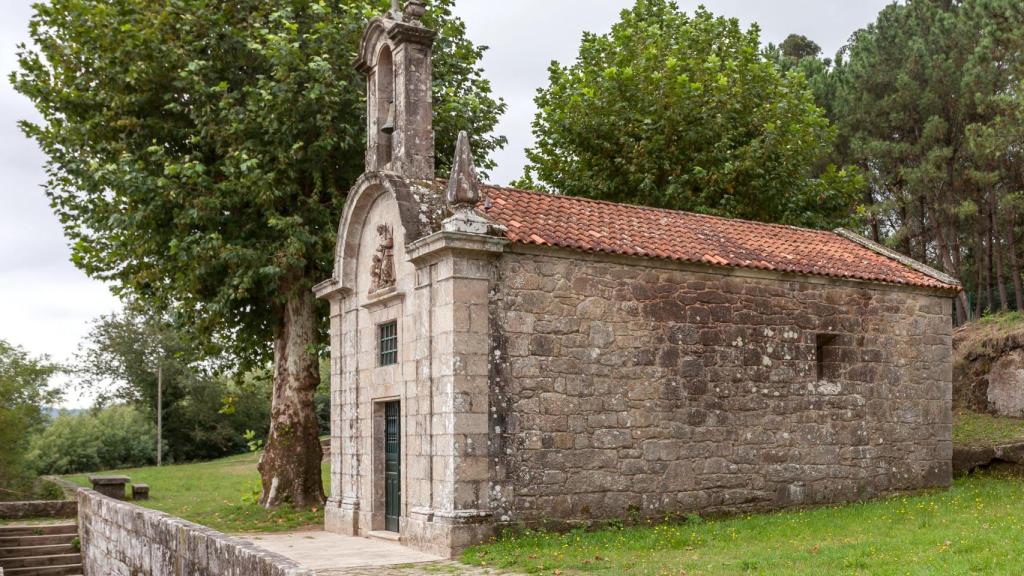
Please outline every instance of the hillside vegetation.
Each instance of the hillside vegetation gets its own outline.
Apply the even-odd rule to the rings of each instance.
[[[257,502],[260,492],[260,478],[256,468],[257,454],[246,454],[202,463],[105,471],[102,475],[126,475],[134,482],[148,484],[150,488],[150,500],[135,502],[142,506],[158,510],[226,533],[287,531],[309,526],[321,527],[323,523],[323,510],[319,507],[296,510],[287,505],[268,510],[259,506]],[[67,478],[82,486],[89,486],[88,475],[75,475]],[[329,487],[329,465],[324,462],[322,478]]]
[[[958,363],[983,355],[998,354],[1005,350],[1024,347],[1024,312],[1009,312],[995,315],[986,316],[957,328],[954,333],[954,362]]]

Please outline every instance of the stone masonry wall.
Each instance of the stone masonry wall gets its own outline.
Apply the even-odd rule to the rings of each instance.
[[[0,502],[0,519],[50,518],[69,518],[77,515],[77,502],[73,500],[57,501],[31,501],[9,502]]]
[[[291,560],[215,531],[165,514],[106,497],[86,488],[77,491],[79,516],[78,521],[85,576],[315,576],[313,571],[302,568]]]
[[[648,261],[519,248],[502,256],[492,295],[491,344],[491,424],[494,485],[491,501],[498,522],[584,521],[629,517],[661,518],[671,513],[748,511],[860,499],[898,490],[950,485],[951,477],[951,298],[917,291],[861,284],[738,274]]]

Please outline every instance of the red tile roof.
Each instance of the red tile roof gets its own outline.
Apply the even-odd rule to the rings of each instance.
[[[507,228],[507,238],[516,243],[562,247],[586,251],[656,258],[723,266],[787,272],[958,291],[959,286],[935,277],[833,232],[731,219],[506,188],[484,186],[481,193],[490,201],[477,206],[480,213]]]

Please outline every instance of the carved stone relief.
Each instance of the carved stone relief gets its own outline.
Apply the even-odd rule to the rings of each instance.
[[[395,282],[394,253],[394,240],[392,228],[386,224],[382,224],[377,227],[378,239],[378,246],[372,262],[371,273],[371,292],[394,286]]]

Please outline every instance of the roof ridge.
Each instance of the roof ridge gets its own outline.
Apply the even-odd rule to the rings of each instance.
[[[941,282],[958,287],[962,285],[959,280],[949,275],[910,257],[890,249],[870,239],[843,228],[838,228],[833,231],[837,235],[902,264],[914,270]]]
[[[491,184],[482,187],[483,201],[477,205],[478,214],[506,228],[505,233],[512,242],[565,247],[591,252],[601,252],[743,268],[782,271],[805,275],[855,279],[884,284],[913,286],[948,291],[961,291],[961,286],[954,278],[843,229],[822,230],[616,202]]]
[[[690,211],[664,208],[610,201],[570,195],[554,192],[548,192],[488,184],[483,184],[481,187],[485,188],[567,199],[582,202],[625,207],[633,209],[674,214],[682,214],[722,221],[746,223],[754,225],[771,227],[830,235],[836,235],[835,231],[808,228],[785,224],[765,222],[747,219],[722,216]]]

